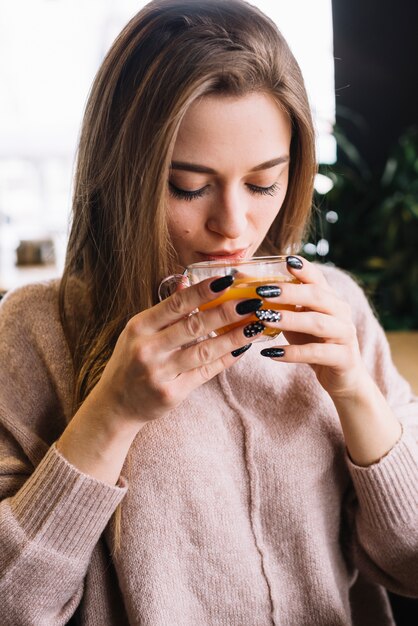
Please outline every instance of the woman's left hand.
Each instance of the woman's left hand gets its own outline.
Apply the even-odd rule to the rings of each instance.
[[[368,375],[362,360],[349,304],[339,297],[328,283],[318,266],[298,257],[287,257],[289,270],[301,283],[280,283],[281,294],[277,297],[265,299],[263,309],[267,309],[269,301],[279,305],[297,305],[297,311],[288,310],[281,311],[281,320],[275,323],[262,322],[267,326],[281,328],[289,344],[263,350],[262,354],[280,361],[311,364],[321,385],[333,397],[346,397],[355,392],[361,379]],[[277,356],[271,354],[278,349]]]

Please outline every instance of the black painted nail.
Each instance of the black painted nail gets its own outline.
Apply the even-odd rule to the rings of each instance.
[[[275,286],[271,285],[263,285],[261,286],[256,288],[256,292],[259,296],[268,298],[269,297],[276,297],[280,296],[282,291],[280,287]]]
[[[252,337],[260,333],[264,330],[265,326],[262,322],[254,322],[244,327],[243,334],[248,338]]]
[[[213,292],[217,293],[223,290],[232,285],[232,284],[234,280],[234,276],[230,275],[226,275],[217,279],[210,283],[210,288]]]
[[[299,270],[303,268],[303,263],[298,257],[292,256],[286,256],[286,261],[289,266],[294,269]]]
[[[257,318],[261,321],[274,322],[279,322],[281,319],[281,313],[278,311],[273,310],[269,309],[262,309],[264,310],[259,310],[255,311],[255,314]]]
[[[236,306],[236,312],[241,315],[247,314],[256,311],[261,307],[263,303],[261,299],[249,299],[238,303]]]
[[[246,345],[245,345],[231,352],[231,355],[235,357],[237,357],[239,356],[248,350],[252,345],[251,343]]]
[[[267,348],[262,350],[261,350],[260,354],[263,356],[268,357],[283,357],[285,353],[284,349],[280,348]]]

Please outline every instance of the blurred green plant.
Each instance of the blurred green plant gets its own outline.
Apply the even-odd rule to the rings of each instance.
[[[332,166],[320,166],[318,191],[321,187],[321,175],[327,177],[329,186],[333,186],[326,194],[316,192],[316,210],[312,233],[304,248],[304,254],[309,259],[334,264],[349,271],[357,277],[374,305],[379,318],[386,330],[418,329],[418,127],[412,127],[401,136],[388,159],[382,176],[378,177],[372,174],[356,148],[337,127],[335,132],[339,153],[344,155],[343,161]]]

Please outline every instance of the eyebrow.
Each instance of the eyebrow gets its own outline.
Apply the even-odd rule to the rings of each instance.
[[[188,171],[191,172],[213,174],[217,174],[216,170],[200,164],[176,161],[172,161],[170,168],[174,170]],[[264,162],[254,167],[248,171],[253,172],[260,171],[269,169],[278,165],[289,161],[289,155],[285,155],[280,157]]]

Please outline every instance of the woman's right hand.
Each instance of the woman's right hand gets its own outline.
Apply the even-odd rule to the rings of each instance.
[[[195,310],[205,303],[215,300],[229,287],[231,280],[229,276],[218,279],[208,279],[198,284],[178,291],[162,302],[134,316],[128,323],[118,339],[113,353],[97,386],[96,392],[101,394],[117,419],[136,421],[141,424],[162,416],[181,403],[193,390],[233,364],[237,359],[231,353],[250,341],[243,333],[243,327],[236,328],[224,334],[194,343],[198,338],[205,337],[218,328],[244,320],[245,316],[236,312],[237,301],[231,300],[213,308],[190,315]]]
[[[231,300],[209,309],[190,315],[196,309],[220,296],[228,284],[225,276],[219,279],[209,279],[177,292],[162,302],[134,316],[121,333],[100,380],[83,403],[57,442],[57,448],[70,462],[80,470],[110,484],[115,484],[133,440],[141,428],[148,422],[164,416],[177,406],[195,389],[232,365],[238,358],[231,353],[254,340],[253,324],[245,335],[243,326],[234,328],[223,334],[194,343],[199,337],[205,337],[215,330],[243,320],[251,315],[251,311],[238,313],[236,309],[237,301]],[[263,302],[254,300],[252,304],[258,308]]]

